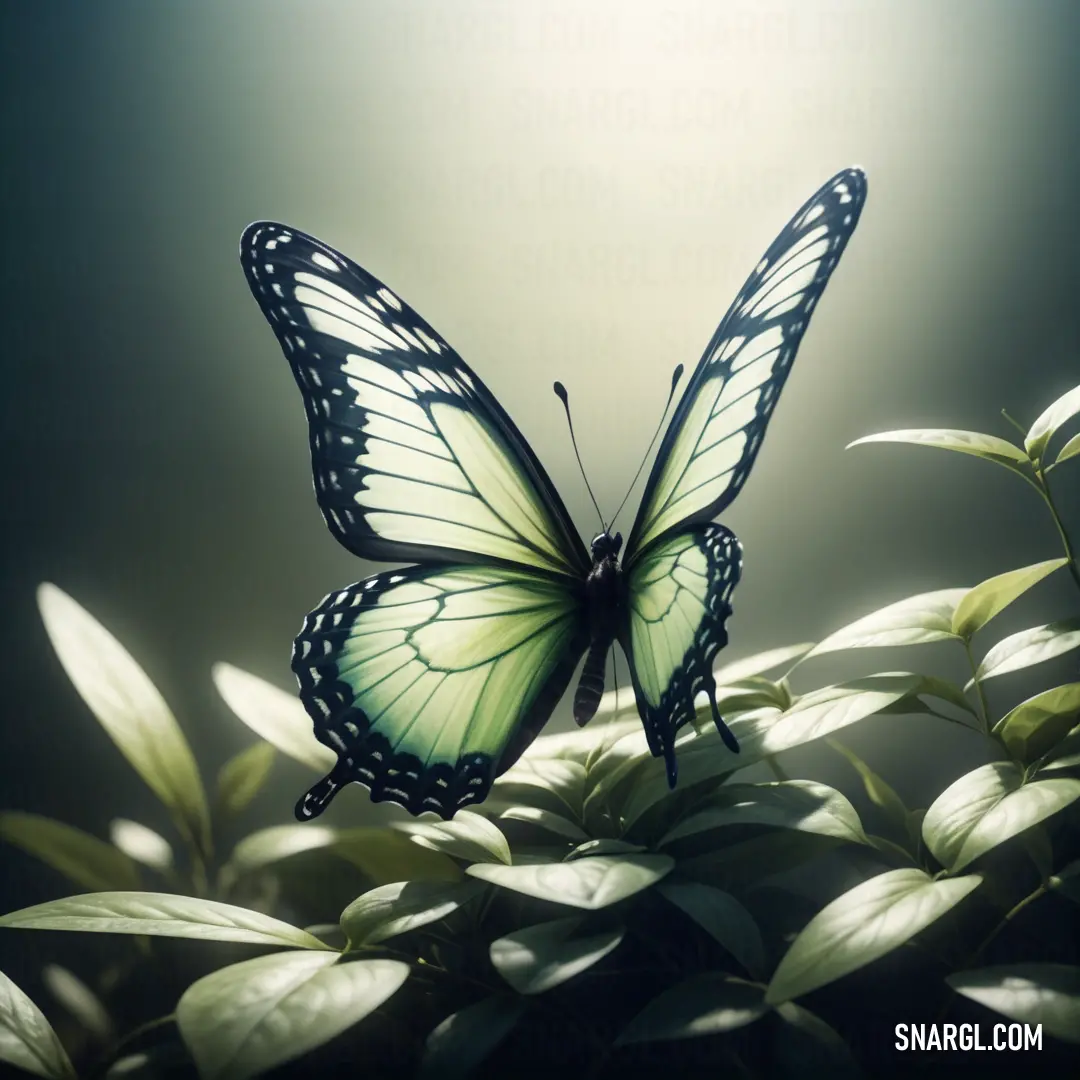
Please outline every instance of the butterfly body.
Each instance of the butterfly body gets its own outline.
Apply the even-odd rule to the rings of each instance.
[[[627,600],[626,582],[618,557],[622,544],[621,534],[612,535],[606,530],[593,539],[590,546],[593,563],[585,582],[585,593],[590,639],[590,647],[575,695],[573,713],[577,723],[584,726],[595,714],[604,689],[604,675],[608,653],[620,632],[626,616]]]
[[[587,550],[556,490],[528,442],[481,379],[422,318],[368,272],[316,238],[280,223],[255,222],[241,238],[241,259],[249,285],[292,368],[306,410],[316,498],[332,535],[360,558],[415,565],[374,575],[330,594],[308,615],[294,645],[292,666],[317,737],[338,754],[338,764],[296,806],[301,821],[315,817],[350,782],[364,783],[375,801],[393,800],[414,814],[432,811],[445,818],[484,799],[495,776],[509,768],[543,727],[586,657],[574,700],[574,717],[583,724],[595,714],[603,690],[605,660],[617,641],[627,659],[638,709],[651,752],[664,759],[669,783],[676,782],[675,734],[694,719],[703,694],[727,751],[739,751],[716,706],[712,663],[727,641],[726,622],[742,565],[740,543],[716,518],[745,483],[809,318],[856,224],[867,189],[862,171],[848,168],[830,179],[801,207],[756,266],[707,346],[676,408],[650,472],[626,546],[605,527]]]

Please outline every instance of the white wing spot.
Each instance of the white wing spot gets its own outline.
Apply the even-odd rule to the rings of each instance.
[[[426,351],[422,343],[407,329],[399,324],[394,323],[391,328],[401,337],[411,345],[416,348]]]
[[[326,270],[334,272],[338,272],[340,267],[330,258],[322,252],[314,252],[311,257],[311,261],[316,265]]]
[[[355,354],[349,354],[340,369],[344,374],[358,378],[404,397],[415,399],[416,394],[405,378],[379,361]]]
[[[440,345],[421,328],[417,328],[417,335],[426,346],[437,355],[441,353]]]
[[[401,373],[405,379],[416,389],[424,393],[430,393],[436,388],[417,372],[407,370]]]
[[[399,312],[403,309],[401,303],[395,295],[388,289],[384,287],[378,290],[377,295],[386,303]]]

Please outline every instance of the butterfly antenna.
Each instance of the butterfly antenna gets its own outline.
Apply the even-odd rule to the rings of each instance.
[[[601,523],[604,532],[608,530],[586,475],[577,446],[569,406],[567,390],[561,382],[555,381],[553,387],[555,393],[562,402],[566,414],[573,447],[580,471]]]
[[[675,369],[673,373],[669,395],[659,423],[640,463],[627,492],[611,520],[613,525],[633,489],[663,425],[664,420],[670,407],[678,383],[684,371],[684,366],[680,363]]]

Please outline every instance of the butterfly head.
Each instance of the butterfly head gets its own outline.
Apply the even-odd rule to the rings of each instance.
[[[621,533],[616,533],[614,537],[606,531],[594,537],[591,542],[591,554],[595,564],[609,557],[616,558],[621,550],[622,542]]]

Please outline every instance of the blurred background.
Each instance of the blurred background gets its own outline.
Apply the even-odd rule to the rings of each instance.
[[[536,449],[586,537],[596,528],[551,382],[561,378],[571,393],[582,457],[606,513],[620,501],[659,417],[674,364],[693,365],[746,275],[799,204],[840,166],[863,165],[870,197],[857,232],[813,320],[751,479],[724,520],[743,540],[746,561],[725,659],[822,636],[862,614],[917,592],[963,585],[1061,553],[1057,535],[1036,494],[1007,471],[972,458],[898,445],[843,449],[855,437],[892,428],[946,426],[1010,435],[1001,407],[1025,425],[1080,378],[1080,202],[1080,8],[1072,2],[668,2],[664,3],[198,2],[165,6],[110,0],[91,5],[0,4],[3,213],[2,582],[0,805],[62,817],[102,836],[118,814],[168,831],[163,812],[80,702],[51,651],[34,603],[37,583],[52,580],[90,610],[134,653],[177,712],[207,776],[253,737],[215,695],[210,665],[223,659],[291,690],[289,647],[305,613],[327,592],[370,573],[327,534],[312,495],[303,410],[290,371],[243,281],[236,244],[247,222],[269,216],[316,234],[371,270],[431,322],[491,387]],[[929,718],[888,717],[865,722],[848,739],[916,807],[986,753],[979,739]],[[797,677],[796,689],[876,670],[929,670],[965,681],[959,650],[943,645],[812,661]],[[61,877],[8,847],[0,851],[2,910],[63,894]],[[987,640],[1077,610],[1068,577],[1057,573],[993,623]],[[311,776],[282,759],[247,824],[286,822]],[[1047,668],[998,680],[988,691],[998,713],[1055,677]],[[790,762],[859,796],[851,771],[826,749]],[[1059,509],[1080,538],[1080,465],[1057,473]],[[330,821],[387,820],[355,787],[335,803]],[[1061,682],[1076,677],[1075,655],[1058,663]],[[566,701],[548,730],[570,725]]]

